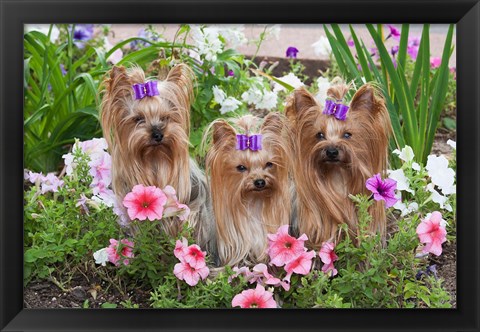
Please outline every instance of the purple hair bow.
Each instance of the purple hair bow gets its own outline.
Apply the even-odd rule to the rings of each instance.
[[[139,84],[135,84],[132,86],[134,90],[135,94],[135,99],[142,99],[147,96],[151,97],[157,95],[159,95],[159,93],[157,85],[157,81],[149,81],[144,84],[140,83]]]
[[[332,115],[337,119],[343,121],[345,121],[347,113],[349,109],[349,107],[341,103],[336,103],[333,101],[329,99],[330,100],[326,100],[324,109],[323,114]]]
[[[262,149],[262,135],[260,134],[255,134],[250,136],[241,134],[236,134],[237,140],[236,149],[239,150],[244,150],[249,149],[252,151],[257,151]]]

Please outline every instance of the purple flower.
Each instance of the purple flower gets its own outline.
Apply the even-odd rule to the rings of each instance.
[[[366,188],[370,190],[373,194],[373,198],[377,201],[381,200],[385,201],[385,207],[388,208],[394,205],[398,200],[395,196],[395,192],[397,185],[396,181],[388,178],[384,180],[381,179],[380,172],[366,181]]]
[[[391,37],[392,37],[397,40],[399,39],[401,34],[399,30],[394,26],[392,25],[388,25],[390,31],[389,35],[385,38],[388,39]]]
[[[347,44],[349,47],[353,47],[355,45],[354,40],[350,37],[347,42]]]
[[[420,43],[420,38],[417,37],[409,38],[409,39],[407,47],[407,52],[413,60],[416,60]]]
[[[287,48],[286,53],[286,57],[291,58],[297,58],[297,54],[299,51],[298,49],[292,46],[291,46]]]
[[[85,43],[93,37],[94,31],[94,25],[92,24],[80,24],[75,26],[74,30],[73,35],[74,42],[77,47],[81,49],[85,46]]]
[[[234,71],[232,70],[228,70],[227,75],[227,76],[231,77],[235,76],[234,73]]]
[[[422,275],[430,276],[433,275],[435,279],[438,279],[436,264],[434,264],[427,267],[426,271],[420,270],[416,275],[416,279],[419,280],[421,279]]]
[[[62,64],[60,64],[60,68],[63,76],[64,76],[68,73],[67,72],[64,65]]]
[[[159,39],[157,38],[159,37],[155,36],[145,29],[141,29],[138,33],[138,37],[154,41],[156,41]],[[135,40],[130,43],[130,47],[134,50],[137,50],[143,47],[150,45],[150,44],[142,40]]]
[[[392,56],[393,56],[397,55],[395,54],[398,53],[399,49],[399,47],[397,44],[396,46],[392,46],[391,51]]]

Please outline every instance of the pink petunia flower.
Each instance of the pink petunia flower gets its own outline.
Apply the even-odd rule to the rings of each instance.
[[[205,280],[209,274],[209,269],[204,262],[202,266],[193,267],[188,263],[184,261],[176,264],[174,268],[174,273],[176,277],[180,280],[184,280],[187,284],[191,286],[195,286],[199,281],[200,279]]]
[[[334,261],[338,260],[338,256],[335,254],[334,250],[335,246],[334,244],[330,242],[325,242],[327,243],[323,243],[319,253],[319,256],[321,260],[324,264],[322,267],[322,271],[328,274],[331,270],[331,277],[335,276],[338,272],[333,265]]]
[[[439,57],[431,57],[430,60],[431,68],[434,69],[440,67],[441,63],[441,58]]]
[[[146,187],[142,185],[135,185],[131,192],[126,195],[123,201],[123,205],[127,208],[127,212],[131,220],[135,219],[142,220],[148,219],[152,221],[156,219],[162,219],[163,212],[165,203],[167,202],[167,196],[158,188],[151,186]]]
[[[205,260],[206,252],[201,251],[201,249],[198,245],[194,244],[193,244],[188,247],[184,249],[184,251],[183,260],[191,266],[195,268],[198,268],[205,265]]]
[[[167,197],[167,201],[165,207],[164,213],[165,217],[176,216],[183,221],[187,218],[190,213],[189,207],[185,204],[180,203],[177,198],[175,189],[168,185],[163,190],[163,191]]]
[[[232,307],[251,308],[276,308],[277,304],[273,298],[273,293],[264,289],[264,287],[258,284],[257,284],[256,288],[243,291],[242,293],[236,295],[232,300]]]
[[[394,205],[398,200],[395,196],[395,192],[397,184],[395,180],[387,178],[383,181],[379,173],[366,180],[366,188],[370,190],[373,194],[373,198],[377,201],[381,200],[385,201],[385,207],[388,208]]]
[[[111,184],[111,156],[105,152],[99,158],[93,159],[87,164],[90,166],[90,174],[93,178],[92,185],[94,185],[101,181],[107,186]]]
[[[389,35],[385,38],[387,39],[391,37],[393,37],[393,39],[398,40],[400,39],[401,33],[396,27],[392,25],[388,25],[388,27],[390,31]]]
[[[310,271],[312,267],[312,260],[316,255],[313,250],[309,252],[305,251],[296,258],[285,265],[285,270],[287,274],[284,280],[290,282],[291,275],[294,273],[302,275],[307,275]]]
[[[176,241],[176,245],[174,249],[174,254],[177,259],[178,259],[182,262],[184,261],[185,251],[186,250],[188,246],[188,242],[186,238],[183,237],[182,240],[178,240]]]
[[[268,234],[268,253],[271,260],[271,264],[278,266],[282,266],[301,255],[304,251],[304,242],[309,238],[304,234],[297,239],[293,237],[288,234],[289,225],[284,225],[279,227],[276,234]]]
[[[258,284],[264,286],[268,285],[276,287],[280,286],[286,291],[290,290],[290,285],[289,281],[281,280],[275,277],[268,272],[268,266],[262,263],[260,263],[253,267],[249,277],[249,282],[252,283],[256,282]]]
[[[120,242],[120,246],[118,241],[114,239],[110,239],[110,246],[105,249],[108,255],[108,260],[115,265],[118,266],[120,265],[120,261],[123,259],[122,263],[125,265],[129,265],[129,258],[134,258],[133,251],[134,243],[126,239],[122,239]]]
[[[52,173],[50,173],[41,179],[41,190],[42,194],[44,194],[49,191],[54,192],[58,192],[59,187],[63,186],[64,182],[65,181],[61,180]]]
[[[423,220],[417,227],[416,232],[419,238],[420,242],[425,244],[423,251],[423,253],[431,253],[437,256],[441,255],[442,251],[442,245],[446,240],[446,234],[445,223],[440,212],[436,211],[429,216]]]
[[[412,59],[412,60],[416,60],[418,54],[420,42],[420,38],[416,37],[413,37],[408,39],[407,49],[407,53],[409,54]]]

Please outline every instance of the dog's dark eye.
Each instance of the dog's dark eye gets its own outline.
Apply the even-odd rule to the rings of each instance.
[[[239,172],[245,172],[247,169],[247,167],[243,165],[239,165],[236,167]]]
[[[348,133],[344,133],[344,138],[346,139],[350,139],[352,136],[352,134],[347,132]]]
[[[169,118],[170,117],[164,116],[163,115],[160,119],[160,121],[166,123],[164,122],[168,122]]]
[[[325,135],[321,132],[318,132],[316,135],[317,139],[320,140],[321,140],[325,139]]]
[[[145,121],[145,119],[143,117],[139,116],[138,116],[134,118],[134,121],[139,124],[144,123]]]
[[[267,168],[269,168],[273,167],[273,163],[269,162],[267,162],[265,166]]]

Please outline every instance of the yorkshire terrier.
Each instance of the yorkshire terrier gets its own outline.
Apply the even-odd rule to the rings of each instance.
[[[355,206],[348,196],[350,194],[370,194],[365,185],[367,179],[378,173],[385,175],[387,168],[387,158],[389,138],[392,132],[390,119],[383,98],[371,84],[364,84],[354,95],[349,106],[341,102],[350,89],[343,81],[331,85],[327,93],[328,98],[323,109],[317,103],[312,95],[303,88],[296,89],[287,102],[286,114],[293,133],[295,156],[293,171],[297,195],[296,202],[297,213],[296,224],[299,233],[305,233],[310,240],[306,244],[315,249],[319,249],[324,241],[333,240],[337,233],[339,224],[347,223],[351,235],[355,236],[358,231],[358,219]],[[368,231],[379,232],[384,239],[386,229],[386,217],[383,202],[374,202],[370,210],[372,220]]]
[[[176,189],[179,202],[188,205],[191,211],[188,220],[191,225],[196,231],[200,242],[207,237],[208,230],[202,225],[208,218],[208,193],[205,176],[189,154],[190,105],[193,92],[193,72],[187,65],[179,64],[171,69],[165,79],[146,78],[142,69],[138,67],[128,68],[113,66],[104,82],[105,90],[101,107],[101,122],[104,136],[108,144],[112,159],[112,185],[120,207],[126,194],[130,192],[135,185],[155,186],[163,189],[167,184]],[[173,219],[162,222],[165,231],[172,236],[177,235],[181,228],[181,222]]]
[[[216,225],[216,251],[219,265],[251,265],[266,261],[267,234],[276,232],[279,226],[289,224],[291,209],[290,183],[288,174],[289,168],[290,147],[285,138],[285,120],[279,113],[269,113],[264,120],[248,115],[229,122],[222,119],[214,121],[207,130],[204,136],[204,142],[210,138],[211,144],[206,156],[206,169],[209,179]]]

